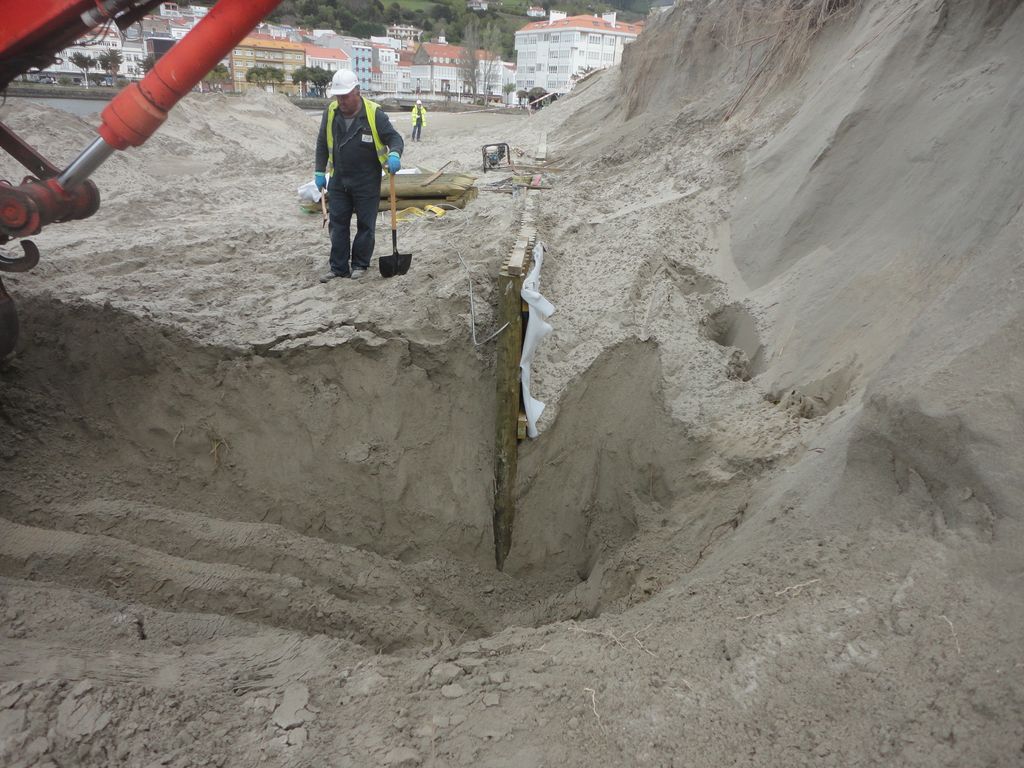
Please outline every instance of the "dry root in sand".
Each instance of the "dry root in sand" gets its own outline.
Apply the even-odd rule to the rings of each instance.
[[[573,631],[584,634],[599,637],[609,641],[623,650],[629,650],[629,646],[624,642],[622,637],[617,636],[609,630],[603,631],[596,631],[587,629],[579,626],[578,624],[573,623],[569,625]],[[638,648],[643,652],[653,657],[657,657],[656,653],[647,648],[641,639],[639,635],[646,633],[653,624],[649,624],[642,629],[635,631],[632,636]]]
[[[749,47],[745,87],[727,111],[724,119],[729,120],[744,101],[756,91],[763,97],[783,78],[801,69],[806,62],[813,38],[825,25],[839,15],[848,12],[856,5],[857,0],[762,0],[758,3],[747,0],[732,0],[732,9],[726,16],[725,43],[737,47]]]

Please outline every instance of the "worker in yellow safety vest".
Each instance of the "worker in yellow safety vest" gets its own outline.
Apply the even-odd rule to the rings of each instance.
[[[425,120],[426,110],[423,106],[421,100],[417,100],[415,105],[412,109],[411,115],[412,117],[412,141],[421,141],[422,128],[425,124]]]
[[[380,196],[382,167],[392,174],[400,170],[404,141],[384,111],[378,104],[361,96],[357,77],[351,70],[339,70],[333,77],[328,93],[333,98],[324,112],[317,139],[315,159],[315,185],[328,195],[331,239],[330,271],[319,279],[324,283],[339,277],[362,278],[369,267],[375,244],[375,226]],[[351,216],[355,212],[357,225],[356,233],[350,244]]]

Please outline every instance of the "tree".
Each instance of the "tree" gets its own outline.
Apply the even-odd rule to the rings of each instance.
[[[438,21],[452,22],[455,18],[455,15],[451,7],[444,5],[434,5],[430,11],[431,16]]]
[[[516,91],[516,84],[512,82],[508,82],[503,85],[502,89],[506,99],[505,98],[506,104],[508,101],[508,97],[512,92]]]
[[[462,52],[457,61],[457,68],[460,81],[463,86],[461,90],[475,96],[478,83],[478,66],[477,51],[480,47],[481,35],[478,21],[475,17],[469,19],[463,31]]]
[[[320,67],[309,67],[310,79],[318,95],[322,97],[326,96],[326,89],[333,77],[332,72]]]
[[[141,62],[141,67],[145,73],[147,73],[152,70],[156,62],[154,54],[148,54]]]
[[[544,104],[544,102],[540,100],[549,95],[548,93],[544,88],[537,86],[538,87],[531,88],[528,93],[528,103],[533,106],[533,109],[540,109]]]
[[[79,52],[71,54],[70,60],[74,65],[84,72],[86,88],[89,88],[88,71],[96,66],[96,61],[92,56]]]
[[[230,74],[226,66],[222,63],[217,63],[202,79],[200,87],[202,91],[202,83],[212,86],[215,84],[222,84],[226,82],[230,79]]]
[[[275,84],[279,84],[284,82],[284,71],[277,67],[253,67],[246,72],[246,82],[252,82],[264,88],[267,84],[271,84],[272,91]]]
[[[96,60],[97,65],[108,73],[111,79],[111,83],[114,83],[118,71],[122,63],[123,58],[120,50],[110,48],[98,56]]]
[[[336,18],[339,29],[351,29],[356,24],[358,20],[356,16],[346,8],[341,8],[337,10]]]
[[[485,100],[489,100],[493,89],[500,81],[500,74],[501,68],[500,51],[502,46],[501,39],[501,31],[495,24],[491,23],[484,30],[482,36],[482,46],[484,53],[480,63],[481,89],[485,96]]]
[[[351,34],[356,37],[367,39],[373,36],[382,36],[386,35],[386,30],[383,24],[366,21],[359,21],[351,26]]]
[[[295,84],[300,86],[300,95],[305,96],[306,94],[306,83],[312,80],[310,68],[304,66],[295,69],[292,73],[292,82]]]

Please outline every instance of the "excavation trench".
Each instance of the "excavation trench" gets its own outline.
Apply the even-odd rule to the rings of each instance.
[[[291,631],[325,634],[388,652],[491,634],[510,624],[533,624],[591,615],[631,590],[632,574],[621,566],[621,554],[651,507],[664,507],[679,490],[680,467],[694,451],[660,405],[658,355],[653,344],[627,344],[605,353],[572,390],[550,435],[523,448],[519,519],[507,573],[494,571],[491,522],[494,391],[490,364],[461,339],[447,346],[414,344],[376,329],[338,326],[253,350],[205,346],[177,331],[117,310],[35,297],[21,302],[26,333],[22,353],[0,373],[5,478],[0,491],[0,575],[102,593],[140,611],[220,615]]]

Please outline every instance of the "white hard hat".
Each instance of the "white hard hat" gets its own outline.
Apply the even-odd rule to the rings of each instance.
[[[422,105],[422,101],[418,99],[416,102],[417,105]]]
[[[356,75],[350,70],[339,70],[333,75],[331,85],[327,95],[331,96],[346,95],[359,85]]]

